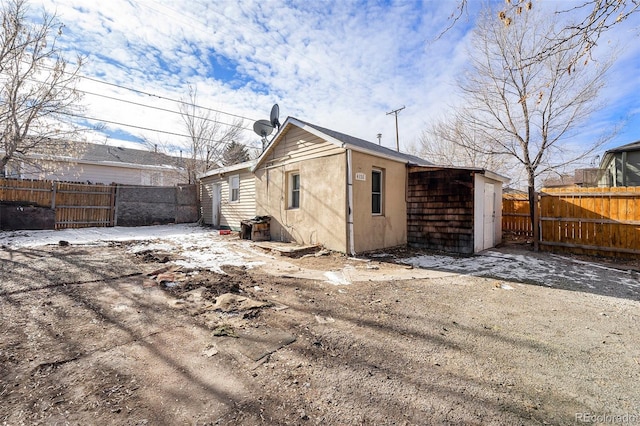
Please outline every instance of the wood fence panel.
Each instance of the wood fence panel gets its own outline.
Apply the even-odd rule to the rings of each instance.
[[[545,189],[540,195],[540,217],[542,232],[540,244],[548,249],[564,251],[581,254],[590,254],[612,256],[640,256],[640,187],[620,187],[616,188],[575,188]]]
[[[55,200],[56,204],[55,208],[56,212],[56,229],[69,228],[96,227],[114,226],[114,218],[115,196],[115,186],[98,185],[88,184],[56,183]]]
[[[502,222],[503,232],[507,232],[516,235],[532,236],[533,235],[530,217],[528,200],[523,199],[503,198]]]
[[[20,180],[0,178],[0,201],[7,202],[11,202],[24,203],[42,207],[50,207],[52,202],[53,187],[51,181],[25,180]]]

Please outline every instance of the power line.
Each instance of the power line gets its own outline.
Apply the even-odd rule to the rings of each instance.
[[[166,108],[149,105],[111,96],[88,91],[83,89],[76,89],[75,90],[86,94],[105,98],[121,102],[152,109],[179,115],[184,115],[180,112]],[[231,127],[237,127],[241,129],[249,131],[253,131],[253,129],[248,127],[238,126],[209,118],[199,117],[200,119],[211,122]],[[36,83],[44,84],[44,82],[31,78],[26,79]],[[118,125],[123,123],[111,122]]]
[[[182,104],[189,106],[193,106],[197,108],[227,115],[234,117],[243,119],[251,121],[256,121],[258,120],[247,117],[231,113],[224,111],[202,106],[181,100],[174,99],[140,90],[124,86],[119,84],[103,81],[95,78],[82,75],[78,75],[79,78],[81,78],[92,81],[102,84],[120,88],[140,94]]]
[[[86,90],[80,89],[75,89],[86,94],[105,98],[121,102],[144,107],[157,110],[179,115],[183,115],[181,112],[161,107],[154,106],[141,103],[111,96],[92,92]],[[199,117],[204,120],[224,125],[236,127],[232,124],[226,123],[216,120],[209,118]],[[239,126],[240,129],[251,131],[253,130],[251,128]]]
[[[175,99],[129,87],[119,84],[109,82],[85,75],[77,74],[77,77],[80,78],[101,84],[119,88],[147,96],[169,101],[195,107],[200,109],[214,112],[254,122],[258,119],[243,116],[212,108],[206,107],[196,104],[177,99]],[[51,67],[42,64],[42,68],[52,71],[58,71],[60,70],[55,70]],[[68,71],[62,71],[66,74],[74,74]],[[85,92],[81,88],[76,90]]]
[[[121,126],[133,128],[141,130],[150,131],[163,134],[187,138],[191,138],[190,135],[167,131],[150,128],[136,125],[113,121],[96,118],[78,114],[74,114],[70,113],[60,112],[61,114],[82,119],[104,123],[112,124]],[[213,139],[207,139],[207,141],[212,142],[222,143],[225,141]],[[245,143],[244,145],[253,146]]]

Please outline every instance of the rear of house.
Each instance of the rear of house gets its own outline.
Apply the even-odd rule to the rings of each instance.
[[[406,244],[406,165],[409,160],[425,161],[362,140],[289,117],[277,135],[258,160],[253,170],[256,176],[256,215],[271,216],[271,239],[279,241],[295,242],[301,244],[320,244],[329,249],[347,253],[358,253]]]
[[[250,168],[255,164],[255,160],[212,170],[200,176],[200,186],[201,216],[204,223],[219,229],[227,229],[239,231],[241,227],[241,221],[252,218],[256,215],[256,206],[255,177]]]

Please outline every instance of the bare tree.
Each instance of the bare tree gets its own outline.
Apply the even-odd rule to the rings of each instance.
[[[625,21],[632,15],[640,11],[640,0],[584,0],[580,3],[575,3],[557,11],[558,16],[569,20],[563,25],[562,37],[548,40],[541,40],[541,45],[535,56],[528,60],[541,60],[544,56],[551,55],[563,51],[572,51],[571,68],[575,68],[581,59],[588,62],[593,48],[597,45],[601,36],[614,27],[619,25]],[[536,7],[534,0],[506,0],[504,8],[498,12],[497,16],[504,25],[508,26],[514,23],[529,11]],[[439,37],[453,27],[468,9],[469,0],[459,0],[455,12],[451,14],[449,26],[441,33]]]
[[[452,138],[461,148],[492,156],[507,156],[517,161],[526,172],[530,200],[533,200],[537,176],[551,170],[560,169],[589,155],[606,141],[604,137],[587,147],[571,147],[570,140],[593,111],[598,108],[597,96],[604,83],[605,74],[611,64],[611,60],[594,62],[587,67],[573,68],[576,51],[572,49],[562,49],[549,54],[539,55],[540,49],[545,49],[545,42],[564,38],[566,29],[556,30],[555,15],[545,14],[540,11],[530,11],[508,25],[498,21],[488,9],[478,20],[474,31],[469,70],[459,81],[464,104],[445,125],[453,136],[461,125],[467,134],[474,134],[473,138]]]
[[[507,176],[514,177],[514,159],[509,156],[488,154],[492,151],[487,147],[482,148],[484,141],[478,138],[473,129],[466,126],[454,116],[452,121],[440,121],[423,131],[419,139],[417,155],[428,159],[438,165],[483,168]]]
[[[2,3],[1,15],[2,26],[0,37],[0,176],[5,176],[5,167],[13,160],[39,167],[37,157],[42,158],[57,152],[60,140],[75,140],[79,132],[72,122],[72,117],[81,110],[79,103],[81,97],[75,86],[82,63],[82,58],[78,57],[75,65],[71,66],[61,55],[56,43],[62,33],[63,26],[57,21],[56,16],[43,11],[39,23],[30,22],[27,18],[28,6],[26,0],[7,0]]]
[[[210,111],[197,105],[197,89],[190,85],[188,97],[179,104],[179,110],[189,136],[190,143],[188,156],[185,160],[185,164],[189,177],[189,183],[195,183],[197,175],[219,165],[226,146],[234,141],[242,140],[243,119],[235,119],[230,125],[220,121],[219,113],[211,117]]]

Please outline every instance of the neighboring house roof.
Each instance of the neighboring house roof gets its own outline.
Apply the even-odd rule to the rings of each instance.
[[[625,152],[632,151],[636,151],[640,150],[640,141],[636,141],[636,142],[631,143],[614,148],[609,150],[605,152],[605,155],[609,153]]]
[[[514,199],[519,199],[528,200],[528,192],[524,191],[514,188],[509,187],[505,187],[504,189],[503,187],[503,198]]]
[[[288,117],[274,137],[272,141],[258,159],[252,169],[253,172],[270,153],[279,141],[283,134],[285,134],[291,126],[296,126],[323,139],[340,147],[406,163],[421,165],[431,165],[434,164],[416,156],[396,151],[371,142],[315,125],[292,117]]]
[[[142,166],[164,168],[181,168],[182,159],[178,157],[174,157],[161,153],[145,150],[141,150],[100,144],[86,143],[78,143],[76,149],[69,145],[67,145],[69,152],[54,157],[53,159],[71,161],[80,163],[103,164],[136,167]]]
[[[626,144],[606,151],[603,156],[599,166],[600,169],[606,169],[612,160],[614,156],[614,154],[619,153],[625,152],[640,151],[640,140],[632,143]]]
[[[575,177],[574,175],[562,174],[561,175],[550,177],[543,181],[543,186],[548,188],[553,187],[557,187],[572,186],[576,184]]]
[[[244,162],[236,164],[214,169],[208,171],[202,174],[197,176],[199,180],[200,179],[212,176],[221,175],[227,173],[244,170],[246,169],[250,170],[255,165],[257,160],[252,160],[250,161]]]

